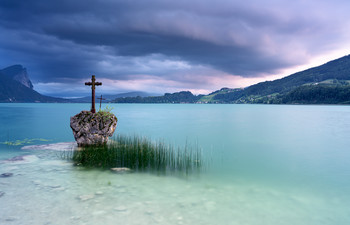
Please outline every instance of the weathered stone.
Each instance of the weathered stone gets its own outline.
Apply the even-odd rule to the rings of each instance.
[[[92,113],[89,111],[81,111],[80,113],[70,118],[70,127],[72,128],[74,137],[77,142],[78,146],[97,145],[102,145],[107,143],[108,137],[112,136],[116,128],[117,124],[117,119],[115,115],[111,113]]]

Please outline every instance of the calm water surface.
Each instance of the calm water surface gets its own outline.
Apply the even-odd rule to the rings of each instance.
[[[198,105],[176,104],[109,104],[118,118],[117,133],[131,135],[136,134],[180,146],[187,144],[198,145],[202,150],[205,158],[210,161],[210,166],[200,174],[187,177],[163,176],[142,173],[114,174],[108,171],[86,170],[75,167],[69,162],[61,159],[59,150],[21,150],[22,146],[38,144],[50,144],[75,141],[69,126],[69,118],[84,109],[89,109],[89,104],[0,104],[0,174],[13,173],[12,177],[0,177],[0,224],[209,224],[245,224],[249,225],[272,224],[318,224],[350,224],[350,106],[295,106],[273,105]],[[24,160],[10,162],[5,160],[17,156],[24,156]],[[17,142],[21,145],[9,146],[7,142]]]

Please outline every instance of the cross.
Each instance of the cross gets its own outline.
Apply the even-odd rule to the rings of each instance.
[[[94,82],[96,81],[95,76],[96,75],[92,75],[92,79],[90,80],[93,82],[85,82],[85,85],[92,86],[91,88],[92,90],[92,100],[91,111],[92,113],[96,113],[95,104],[95,86],[99,86],[103,84],[100,82]]]
[[[100,100],[100,109],[101,111],[101,106],[102,100],[107,100],[103,98],[102,99],[102,94],[101,97],[98,98],[96,98]]]

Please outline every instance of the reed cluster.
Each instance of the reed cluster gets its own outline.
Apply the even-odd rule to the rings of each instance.
[[[89,168],[99,168],[108,169],[118,167],[120,168],[125,167],[135,171],[146,171],[164,173],[182,173],[186,174],[197,171],[198,172],[203,167],[202,158],[202,152],[198,147],[194,148],[187,146],[183,148],[175,148],[160,141],[156,142],[153,142],[146,138],[137,136],[128,136],[118,135],[107,144],[100,146],[93,146],[85,147],[80,150],[72,151],[69,157],[76,165],[80,165]]]

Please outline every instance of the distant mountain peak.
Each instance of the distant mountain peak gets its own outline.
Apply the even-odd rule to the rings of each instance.
[[[9,77],[27,87],[31,89],[33,89],[33,85],[28,76],[26,68],[25,68],[21,65],[17,64],[17,65],[10,66],[2,70],[3,74],[5,74]]]
[[[0,102],[68,102],[68,100],[57,98],[50,97],[42,95],[35,91],[31,82],[28,77],[27,70],[21,65],[14,65],[1,70],[0,71]]]

